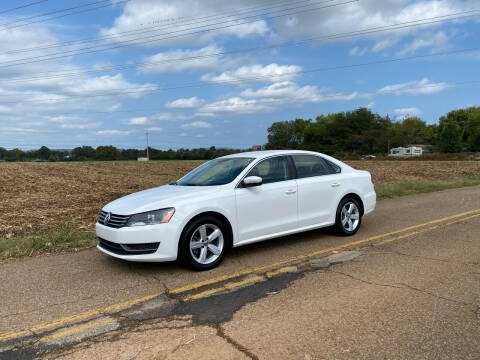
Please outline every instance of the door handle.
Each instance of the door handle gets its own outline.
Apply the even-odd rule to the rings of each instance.
[[[331,186],[334,187],[339,187],[340,185],[340,183],[334,182],[336,183],[332,183]]]
[[[286,191],[285,190],[285,194],[290,195],[291,194],[295,194],[296,192],[296,190],[290,189]]]

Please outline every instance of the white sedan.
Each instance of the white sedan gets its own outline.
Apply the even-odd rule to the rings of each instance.
[[[354,169],[342,162],[326,155],[309,151],[280,150],[239,153],[222,157],[206,162],[174,183],[131,194],[111,202],[102,209],[96,225],[96,232],[99,239],[98,249],[111,256],[132,261],[172,261],[177,259],[183,264],[194,269],[201,270],[213,268],[221,262],[229,248],[332,225],[340,235],[353,235],[359,230],[363,216],[374,210],[376,203],[376,196],[370,173]]]

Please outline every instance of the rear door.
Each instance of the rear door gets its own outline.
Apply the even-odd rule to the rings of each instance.
[[[292,170],[290,165],[286,156],[275,156],[263,160],[253,167],[247,176],[257,176],[261,177],[263,181],[262,185],[253,187],[237,187],[235,191],[236,195],[236,199],[239,241],[241,242],[249,240],[255,241],[256,238],[264,237],[281,232],[292,230],[297,227],[297,184],[292,175]]]
[[[298,227],[305,227],[319,225],[325,225],[334,222],[338,199],[342,184],[342,177],[340,173],[341,168],[318,155],[291,155],[297,174],[298,198]]]

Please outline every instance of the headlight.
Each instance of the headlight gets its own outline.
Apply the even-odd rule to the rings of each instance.
[[[175,212],[175,208],[167,208],[141,213],[132,215],[127,222],[126,226],[130,227],[137,226],[152,225],[164,223],[168,223]]]

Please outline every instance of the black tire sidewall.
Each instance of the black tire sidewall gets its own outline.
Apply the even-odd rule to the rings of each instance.
[[[335,228],[338,234],[344,236],[350,236],[355,234],[359,229],[361,225],[362,221],[361,207],[357,200],[353,198],[348,197],[343,199],[342,200],[337,208],[336,217]],[[359,221],[358,225],[353,231],[349,231],[344,228],[341,222],[341,213],[342,209],[346,203],[351,202],[352,202],[356,205],[359,210]]]
[[[202,216],[188,223],[181,235],[179,244],[178,255],[178,259],[181,264],[191,269],[202,271],[203,270],[208,270],[213,268],[220,264],[223,260],[229,243],[228,234],[224,223],[215,217],[206,215],[207,216]],[[224,239],[224,244],[221,255],[213,262],[209,264],[201,264],[194,260],[190,252],[190,239],[194,231],[203,224],[213,224],[219,227],[222,232]]]

